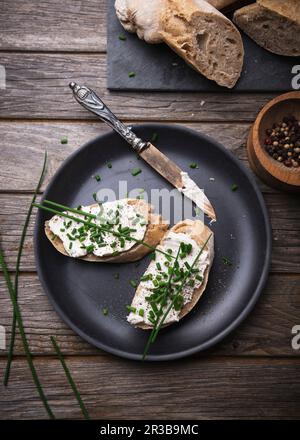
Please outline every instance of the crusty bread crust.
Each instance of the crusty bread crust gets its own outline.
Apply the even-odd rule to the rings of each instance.
[[[194,239],[201,248],[207,240],[210,235],[211,236],[205,248],[209,251],[209,264],[204,273],[203,282],[199,289],[194,289],[192,300],[183,307],[179,315],[179,319],[181,319],[187,315],[195,306],[204,292],[206,288],[209,276],[209,273],[213,262],[214,256],[214,237],[212,232],[209,227],[205,225],[199,220],[194,221],[190,220],[185,220],[178,223],[169,230],[176,233],[183,233]],[[152,330],[153,327],[144,323],[140,323],[135,325],[136,328],[140,328],[144,330]],[[168,326],[174,323],[168,323],[162,326],[164,327]],[[140,285],[135,293],[138,294]]]
[[[145,235],[143,241],[153,247],[155,247],[161,240],[168,228],[168,223],[161,219],[161,215],[153,214],[151,205],[142,200],[134,199],[129,199],[128,204],[134,205],[137,212],[147,218],[148,218],[148,223]],[[120,263],[133,262],[139,260],[152,251],[147,247],[142,244],[137,244],[127,251],[122,252],[115,256],[105,256],[101,257],[91,254],[77,258],[89,262]],[[69,256],[64,247],[61,239],[53,234],[49,227],[49,222],[45,221],[45,234],[57,251],[66,256]]]
[[[261,6],[270,10],[300,25],[300,4],[299,0],[257,0],[257,3]]]
[[[243,43],[239,31],[232,22],[216,9],[205,1],[201,0],[167,0],[167,7],[161,12],[161,34],[165,43],[168,45],[186,61],[189,65],[209,79],[224,87],[230,88],[234,87],[240,76],[243,65],[244,53]]]
[[[117,15],[124,28],[131,32],[137,32],[138,36],[149,43],[157,43],[164,42],[183,58],[191,67],[219,85],[231,88],[235,85],[240,76],[243,65],[244,54],[243,43],[239,32],[232,22],[210,4],[203,0],[154,0],[150,1],[140,0],[115,0],[115,6]]]
[[[270,52],[280,55],[287,56],[300,56],[300,3],[296,4],[296,0],[289,0],[280,2],[276,0],[260,0],[259,3],[250,4],[236,11],[234,15],[234,22],[251,38],[259,45]]]
[[[236,2],[238,0],[205,0],[217,9],[220,10]]]

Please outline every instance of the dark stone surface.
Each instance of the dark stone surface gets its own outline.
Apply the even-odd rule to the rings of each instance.
[[[108,9],[108,27],[107,31],[108,45],[108,88],[112,90],[185,91],[224,91],[229,90],[215,84],[196,72],[169,48],[165,45],[151,45],[139,40],[137,36],[127,33],[120,24],[116,16],[114,8],[114,2],[109,2]],[[244,68],[240,80],[232,91],[246,92],[251,91],[277,92],[292,90],[291,83],[293,76],[291,71],[294,65],[300,64],[300,57],[284,57],[273,54],[263,49],[242,33],[245,50]],[[121,41],[118,35],[126,35],[126,41]],[[136,75],[131,78],[127,75],[133,71]]]

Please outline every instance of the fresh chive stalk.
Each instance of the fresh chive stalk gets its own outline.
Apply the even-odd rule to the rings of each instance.
[[[33,203],[34,203],[42,185],[44,180],[46,170],[47,160],[47,152],[45,152],[43,165],[39,180],[37,185],[30,205],[27,213],[21,236],[19,245],[15,272],[14,287],[16,299],[17,301],[18,295],[19,269],[26,235],[27,231],[33,208]],[[14,312],[12,321],[11,332],[11,337],[9,346],[7,362],[3,382],[5,387],[8,385],[12,360],[13,359],[14,347],[16,331],[16,315]]]
[[[48,414],[51,419],[56,419],[52,411],[45,395],[33,362],[32,356],[24,328],[23,322],[21,314],[16,297],[14,288],[10,277],[8,272],[3,253],[0,247],[0,263],[7,286],[9,294],[13,307],[14,312],[18,326],[24,349],[29,367],[31,371],[32,376],[39,395]]]
[[[75,383],[69,370],[67,365],[66,364],[63,356],[54,336],[51,336],[51,341],[58,357],[61,363],[65,373],[68,381],[72,389],[80,407],[83,415],[85,419],[90,419],[88,412],[83,402],[80,394]]]

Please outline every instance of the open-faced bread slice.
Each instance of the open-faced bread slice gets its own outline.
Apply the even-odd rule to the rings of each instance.
[[[189,313],[196,305],[205,290],[208,280],[210,269],[212,265],[214,257],[214,237],[212,232],[201,220],[184,220],[173,227],[166,233],[159,244],[158,248],[168,253],[168,250],[172,249],[172,258],[176,255],[182,241],[187,246],[192,245],[192,251],[185,257],[180,255],[178,259],[179,267],[179,271],[186,268],[186,261],[191,266],[199,252],[203,250],[197,263],[193,268],[199,271],[194,273],[186,280],[182,294],[183,298],[182,307],[178,310],[171,310],[163,326],[169,325],[181,319]],[[174,258],[166,265],[165,256],[156,251],[156,260],[151,261],[150,265],[144,274],[134,296],[131,306],[130,313],[127,318],[130,323],[136,327],[147,330],[153,328],[153,324],[149,320],[149,315],[153,307],[151,304],[151,296],[157,292],[155,285],[157,280],[157,275],[161,276],[162,280],[168,281],[168,278],[163,275],[174,263]],[[166,311],[171,302],[170,295],[172,294],[171,290],[176,292],[176,287],[181,283],[174,278],[170,282],[169,297],[162,310]],[[158,302],[157,307],[161,306]]]
[[[62,217],[55,216],[50,220],[45,223],[45,232],[47,237],[55,248],[64,255],[77,258],[91,262],[123,263],[136,261],[142,258],[152,250],[142,244],[124,240],[124,249],[120,248],[120,242],[111,234],[104,234],[103,241],[107,240],[110,244],[117,242],[117,247],[111,248],[111,251],[103,255],[97,255],[93,254],[102,248],[89,240],[85,251],[79,251],[87,255],[70,255],[70,249],[68,249],[67,242],[70,243],[70,240],[66,241],[65,234],[67,232],[66,225],[70,235],[74,227],[78,228],[78,224]],[[168,228],[168,223],[162,220],[161,216],[152,212],[152,206],[147,203],[143,200],[133,199],[123,199],[115,202],[119,206],[123,206],[120,218],[119,224],[114,226],[113,230],[118,231],[119,225],[130,224],[126,218],[126,214],[135,215],[139,220],[139,224],[135,223],[135,229],[139,229],[139,233],[135,235],[138,239],[153,247],[158,244]],[[81,208],[83,212],[97,213],[99,209],[99,204],[95,204]],[[102,206],[109,212],[105,202]],[[81,247],[86,243],[83,241],[80,245]],[[73,249],[74,243],[79,244],[73,239]],[[91,246],[94,246],[95,250],[91,250]],[[135,233],[130,233],[133,237]],[[114,211],[111,216],[114,217]],[[140,225],[143,220],[143,226]],[[75,214],[69,213],[73,216]],[[134,219],[132,221],[134,225]]]

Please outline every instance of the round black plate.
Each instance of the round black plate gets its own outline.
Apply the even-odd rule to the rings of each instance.
[[[239,161],[221,145],[206,136],[178,126],[152,124],[134,127],[134,131],[143,139],[151,139],[154,132],[158,134],[157,146],[195,180],[200,188],[204,188],[216,211],[218,221],[211,226],[215,234],[215,259],[205,293],[193,311],[179,323],[162,330],[147,359],[152,360],[168,360],[183,357],[207,348],[221,340],[245,318],[254,305],[262,290],[268,274],[271,250],[271,239],[270,226],[263,198],[252,178]],[[43,286],[56,310],[65,322],[78,334],[92,344],[111,353],[131,359],[140,359],[149,333],[135,328],[126,323],[126,305],[131,303],[134,292],[130,279],[138,280],[149,263],[149,256],[136,264],[94,264],[69,258],[59,254],[47,240],[43,231],[44,222],[50,216],[41,211],[37,215],[35,231],[35,249],[38,272]],[[93,194],[101,185],[117,191],[119,180],[127,180],[129,189],[141,187],[148,191],[152,188],[172,188],[167,182],[141,160],[137,159],[129,146],[116,134],[111,132],[92,141],[78,150],[64,162],[47,188],[44,197],[70,206],[93,203]],[[129,171],[138,166],[144,171],[134,178]],[[191,170],[188,165],[192,162],[198,162],[199,169]],[[98,183],[92,176],[100,173],[102,181]],[[107,317],[102,312],[103,307],[110,309]],[[224,257],[230,260],[231,265],[224,264]],[[238,190],[232,191],[232,184],[238,185]],[[111,170],[107,166],[108,161],[112,163]],[[119,279],[115,279],[114,273],[119,273]]]

